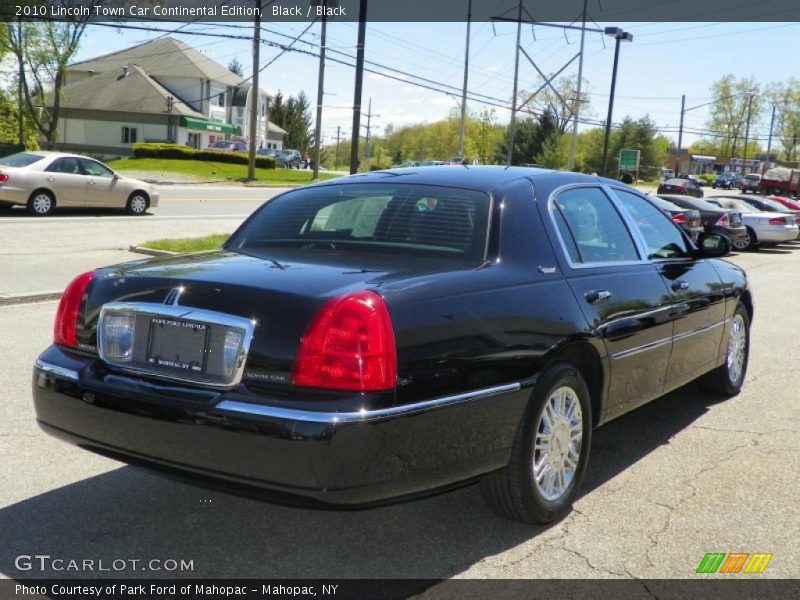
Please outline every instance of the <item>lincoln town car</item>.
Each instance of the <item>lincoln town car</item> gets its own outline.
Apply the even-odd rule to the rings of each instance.
[[[38,423],[46,432],[89,451],[207,486],[275,501],[327,507],[364,508],[477,482],[489,506],[502,516],[526,523],[548,523],[569,513],[586,471],[593,429],[695,379],[706,393],[734,397],[745,381],[754,304],[744,271],[722,259],[732,248],[726,236],[708,232],[697,244],[644,194],[608,178],[539,169],[466,166],[398,169],[343,178],[286,192],[261,205],[217,251],[149,259],[96,269],[77,276],[66,288],[55,315],[54,341],[35,362],[32,385]]]

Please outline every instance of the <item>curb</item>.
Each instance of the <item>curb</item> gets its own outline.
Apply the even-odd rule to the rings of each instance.
[[[56,300],[60,299],[63,294],[63,290],[58,290],[54,291],[48,291],[31,293],[13,294],[6,294],[0,295],[0,306],[5,306],[23,304],[46,301]]]
[[[143,246],[132,245],[127,249],[131,252],[151,256],[173,256],[179,254],[179,253],[171,251],[154,249]]]

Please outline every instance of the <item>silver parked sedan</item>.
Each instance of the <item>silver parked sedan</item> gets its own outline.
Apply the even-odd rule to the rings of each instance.
[[[158,206],[159,194],[151,185],[135,179],[119,175],[99,161],[79,155],[44,151],[28,151],[0,158],[0,209],[6,209],[16,205],[25,205],[31,214],[41,216],[51,214],[56,207],[88,207],[121,208],[134,215],[142,215],[151,207]]]

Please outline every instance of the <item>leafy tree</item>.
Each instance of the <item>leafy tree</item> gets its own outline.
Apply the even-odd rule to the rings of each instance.
[[[243,77],[243,69],[242,65],[238,59],[238,58],[234,57],[228,64],[227,69],[240,77]]]
[[[768,97],[776,108],[776,118],[774,128],[776,139],[782,148],[785,160],[794,161],[798,160],[798,147],[800,143],[800,80],[792,78],[787,81],[773,84],[768,88]]]
[[[516,165],[534,163],[537,155],[541,152],[546,141],[553,136],[560,135],[556,119],[552,112],[546,110],[538,119],[527,117],[517,121],[511,164]],[[508,139],[508,134],[506,138],[498,147],[497,157],[501,162],[507,159]]]
[[[736,79],[733,75],[729,74],[712,84],[711,90],[713,99],[709,107],[709,117],[706,128],[718,137],[719,141],[720,154],[724,156],[737,156],[741,154],[749,114],[750,120],[750,135],[759,124],[762,105],[762,96],[758,83],[752,78]]]
[[[280,91],[270,100],[269,111],[269,120],[287,131],[284,141],[284,147],[300,150],[302,152],[307,152],[313,144],[313,137],[311,129],[312,118],[308,99],[302,91],[295,97],[291,96],[286,100]]]
[[[568,161],[568,151],[569,137],[564,134],[556,133],[545,140],[540,151],[535,158],[535,162],[544,167],[555,169],[562,169],[566,168]]]
[[[77,51],[89,18],[74,17],[64,20],[22,23],[9,21],[0,25],[4,30],[4,35],[0,40],[2,50],[13,55],[18,62],[26,66],[21,73],[21,84],[23,92],[23,107],[27,117],[45,139],[48,147],[52,146],[58,126],[62,88],[65,84],[67,66]],[[88,6],[91,13],[98,0],[92,0],[87,3],[80,0],[55,0],[55,4],[76,9],[79,5]]]
[[[533,96],[531,91],[520,91],[519,98],[521,102],[529,102],[529,106],[541,113],[549,111],[554,118],[558,131],[563,134],[571,127],[572,119],[579,103],[576,92],[578,79],[576,74],[557,77],[552,83],[552,88],[548,85],[544,87]],[[580,111],[582,116],[592,116],[592,108],[583,92],[584,99]],[[582,79],[582,90],[589,90],[589,81]],[[544,85],[544,79],[539,78],[537,89]]]
[[[11,99],[8,94],[0,90],[0,144],[16,144],[19,142],[18,123],[20,107],[15,99]],[[34,149],[38,148],[37,139],[37,131],[35,126],[30,119],[25,119],[23,133],[24,138],[23,141],[26,148],[30,149]]]

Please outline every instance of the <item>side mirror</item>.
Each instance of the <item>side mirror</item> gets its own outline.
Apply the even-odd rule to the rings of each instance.
[[[732,249],[732,244],[729,238],[724,235],[716,233],[707,233],[699,239],[698,247],[700,256],[705,258],[714,257],[721,257],[729,255]]]
[[[113,178],[114,180],[118,180],[122,178],[121,177],[119,174],[115,173],[114,172]]]

